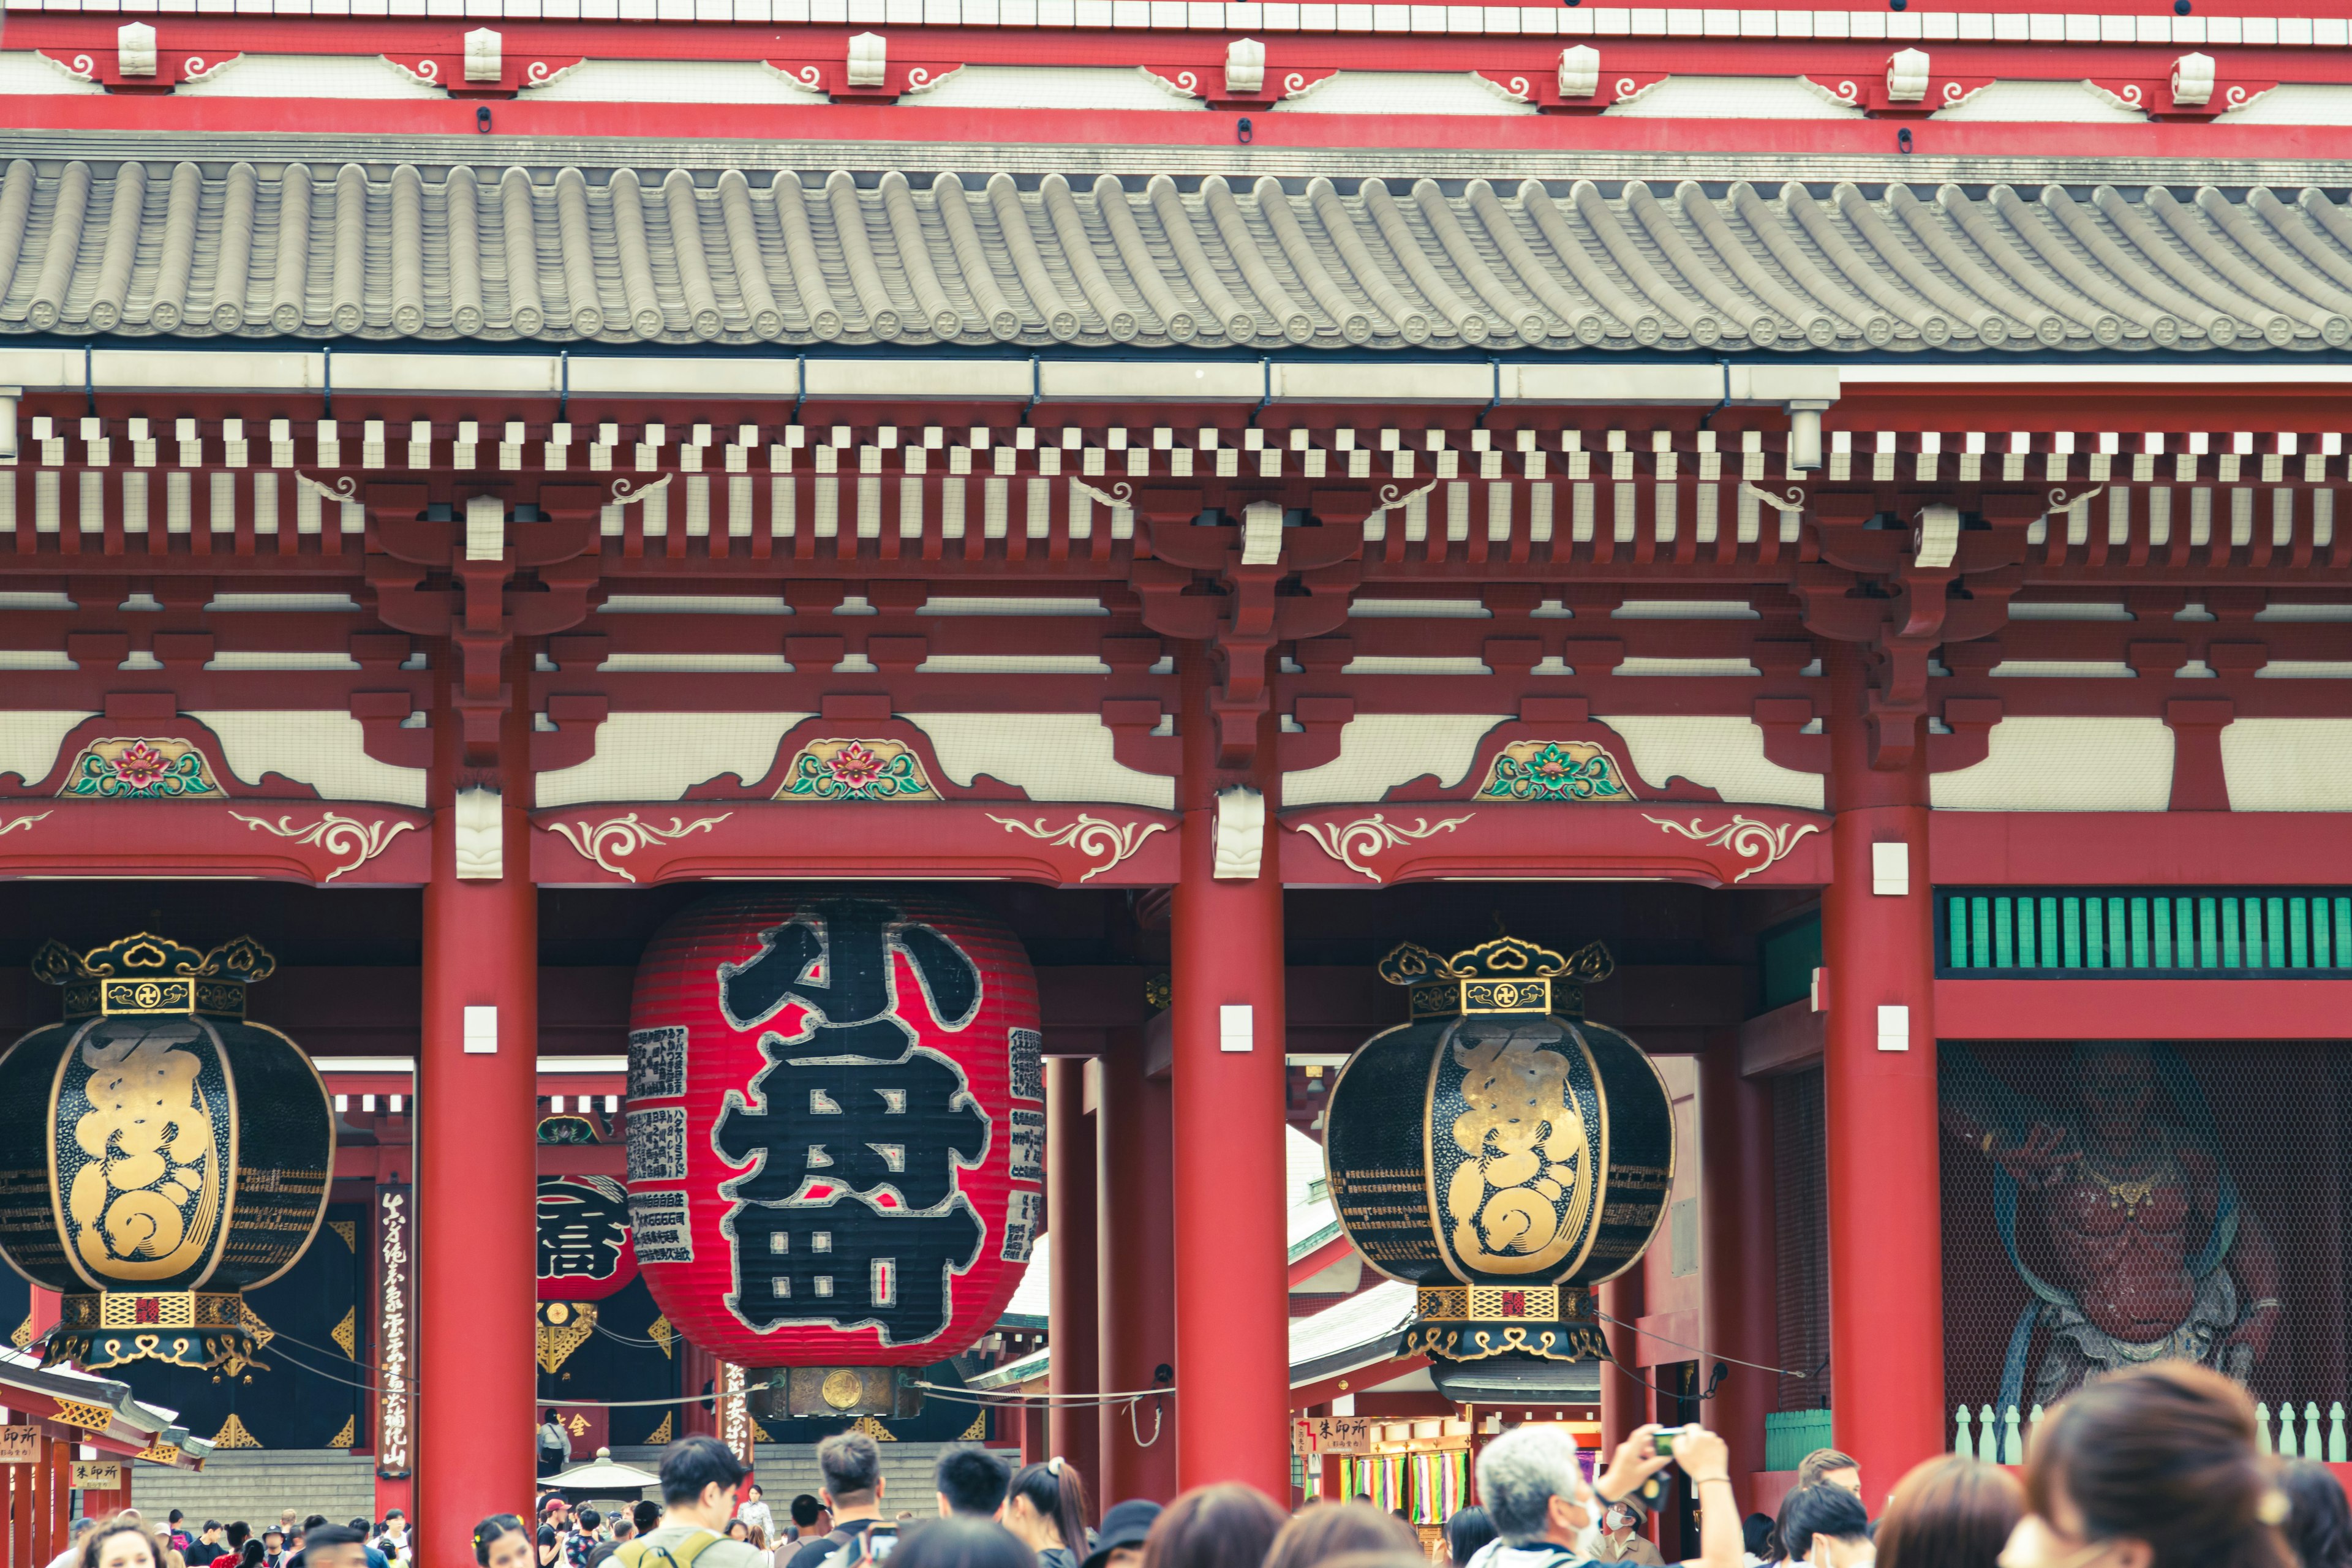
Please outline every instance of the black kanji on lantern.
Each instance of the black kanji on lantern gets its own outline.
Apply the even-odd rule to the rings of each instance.
[[[780,1037],[771,1033],[762,1043],[772,1064],[751,1080],[757,1108],[731,1095],[713,1131],[714,1147],[731,1163],[759,1161],[752,1173],[728,1184],[728,1195],[757,1204],[790,1201],[812,1176],[862,1194],[893,1187],[907,1210],[929,1211],[956,1191],[955,1166],[979,1164],[991,1135],[989,1119],[970,1094],[962,1068],[936,1052],[919,1048],[896,1062],[790,1063]]]
[[[541,1279],[581,1278],[607,1280],[614,1275],[628,1240],[630,1224],[625,1190],[609,1178],[590,1176],[542,1184],[537,1201],[537,1277]]]
[[[978,968],[958,946],[929,926],[904,920],[891,904],[866,899],[837,898],[818,900],[793,921],[761,933],[762,950],[747,963],[721,964],[719,973],[722,1010],[733,1028],[749,1031],[795,1000],[811,1012],[807,1032],[793,1039],[765,1042],[772,1060],[843,1057],[888,1060],[903,1056],[915,1041],[914,1031],[899,1019],[891,954],[903,952],[910,963],[934,1016],[944,1028],[961,1028],[976,1013],[982,995]]]
[[[977,1262],[984,1229],[968,1204],[960,1199],[943,1213],[927,1215],[877,1209],[857,1199],[845,1198],[828,1205],[779,1206],[740,1203],[721,1224],[733,1247],[736,1279],[730,1307],[740,1320],[759,1332],[794,1323],[828,1323],[844,1329],[877,1324],[886,1343],[919,1342],[941,1333],[949,1321],[949,1276]]]

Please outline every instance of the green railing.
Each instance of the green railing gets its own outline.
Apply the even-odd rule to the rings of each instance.
[[[2333,978],[2352,975],[2352,890],[2326,889],[2228,889],[1937,890],[1938,973],[1952,977]]]
[[[2255,1406],[2262,1451],[2284,1457],[2321,1459],[2330,1463],[2347,1463],[2352,1443],[2347,1443],[2346,1408],[2342,1401],[2331,1401],[2324,1416],[2319,1403],[2305,1401],[2299,1417],[2294,1401],[2284,1401],[2275,1413],[2266,1401]],[[2037,1404],[2027,1413],[2013,1405],[1999,1414],[1988,1404],[1972,1412],[1965,1403],[1956,1408],[1953,1451],[1961,1456],[2012,1465],[2022,1463],[2025,1447],[2043,1420],[2044,1407]],[[1770,1422],[1780,1417],[1767,1416],[1768,1468],[1771,1447]]]
[[[1834,1447],[1832,1438],[1832,1412],[1826,1409],[1768,1414],[1765,1419],[1765,1469],[1771,1471],[1794,1471],[1806,1455],[1817,1449]]]

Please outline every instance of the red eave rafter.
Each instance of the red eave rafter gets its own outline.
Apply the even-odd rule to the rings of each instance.
[[[530,156],[530,138],[624,138],[830,143],[920,141],[932,145],[1012,143],[1232,148],[1237,140],[1235,112],[924,109],[845,104],[803,108],[709,104],[368,100],[178,99],[171,96],[0,95],[0,116],[18,132],[131,130],[144,132],[465,136],[478,163],[502,164]],[[1722,153],[1769,159],[1800,154],[1895,154],[1898,129],[1910,132],[1912,153],[1931,157],[2074,157],[2328,160],[2341,156],[2339,127],[2149,123],[2140,124],[1846,120],[1651,119],[1615,117],[1295,114],[1261,111],[1251,116],[1254,152],[1328,149],[1409,150],[1457,145],[1470,125],[1485,152]],[[496,136],[475,139],[478,109],[491,108]]]

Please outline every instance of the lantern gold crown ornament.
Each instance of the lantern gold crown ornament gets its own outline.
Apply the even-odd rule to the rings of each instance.
[[[1652,1060],[1622,1033],[1583,1018],[1583,986],[1608,979],[1614,961],[1598,942],[1568,955],[1518,938],[1501,935],[1446,957],[1408,942],[1380,963],[1381,977],[1408,989],[1411,1021],[1376,1036],[1351,1056],[1331,1089],[1325,1143],[1331,1194],[1341,1225],[1366,1260],[1383,1274],[1416,1285],[1418,1313],[1402,1349],[1428,1356],[1441,1388],[1486,1400],[1537,1392],[1561,1363],[1606,1354],[1591,1288],[1633,1267],[1656,1233],[1675,1174],[1672,1100]]]
[[[60,1323],[42,1346],[46,1364],[69,1360],[93,1372],[139,1359],[238,1369],[255,1347],[240,1291],[275,1279],[299,1259],[324,1216],[336,1145],[331,1101],[306,1054],[280,1032],[246,1020],[246,987],[275,972],[275,958],[248,936],[204,951],[143,931],[79,954],[53,941],[35,954],[35,977],[63,989],[65,1020],[25,1035],[0,1056],[0,1250],[21,1275],[62,1295]]]

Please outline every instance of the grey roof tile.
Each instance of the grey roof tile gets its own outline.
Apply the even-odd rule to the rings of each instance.
[[[1212,174],[1186,191],[1171,179],[991,177],[977,190],[951,173],[919,184],[894,171],[866,184],[839,170],[814,186],[795,174],[618,166],[485,169],[352,163],[124,162],[17,159],[0,176],[0,332],[485,341],[1312,347],[1869,349],[2344,347],[2352,340],[2352,215],[2320,193],[2142,190],[1881,185],[1728,187],[1519,184],[1259,179],[1244,190]]]

